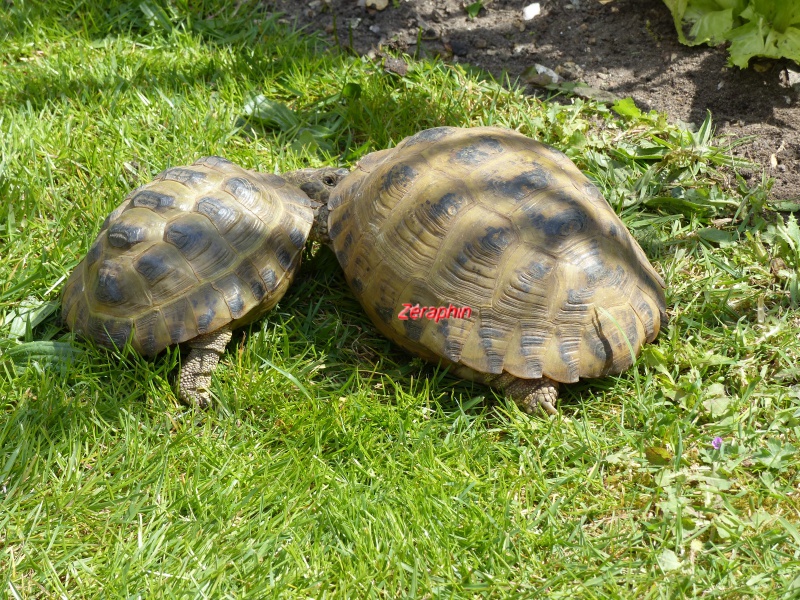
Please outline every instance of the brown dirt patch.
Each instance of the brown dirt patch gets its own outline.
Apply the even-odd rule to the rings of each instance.
[[[266,0],[267,8],[285,13],[287,21],[322,32],[333,44],[349,45],[351,33],[353,50],[363,55],[374,51],[382,45],[423,56],[439,55],[445,60],[473,64],[500,78],[505,71],[514,81],[524,69],[536,63],[559,70],[569,79],[575,79],[622,97],[631,96],[640,108],[664,111],[670,118],[699,125],[710,109],[718,134],[729,134],[735,137],[754,136],[754,140],[738,149],[737,153],[761,165],[767,174],[776,179],[771,194],[774,199],[800,199],[800,94],[788,84],[788,69],[800,70],[792,61],[751,61],[751,69],[726,68],[727,52],[723,47],[687,47],[678,43],[669,11],[660,0],[613,0],[605,5],[596,0],[541,0],[542,14],[529,21],[522,22],[522,9],[530,0],[484,0],[485,7],[476,19],[469,19],[461,0],[401,0],[380,11],[359,6],[358,0]],[[540,90],[529,86],[530,93],[543,94]],[[334,15],[338,40],[334,36]]]

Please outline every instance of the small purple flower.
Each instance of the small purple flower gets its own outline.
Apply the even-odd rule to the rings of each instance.
[[[713,439],[711,444],[712,446],[715,450],[719,450],[722,446],[723,442],[723,438],[722,438],[718,436]]]

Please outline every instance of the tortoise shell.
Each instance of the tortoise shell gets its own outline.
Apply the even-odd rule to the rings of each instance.
[[[280,300],[294,276],[313,221],[313,204],[306,194],[279,176],[248,171],[220,157],[205,157],[191,165],[170,168],[134,191],[106,218],[98,236],[86,256],[70,275],[64,291],[62,317],[70,329],[104,346],[121,348],[129,339],[133,348],[144,355],[155,355],[169,345],[180,343],[228,325],[232,328],[256,319]]]
[[[367,155],[330,195],[328,227],[333,248],[352,290],[378,329],[401,347],[428,360],[453,365],[451,371],[468,378],[491,383],[491,374],[507,373],[521,379],[547,378],[564,383],[620,372],[632,364],[643,343],[654,340],[665,317],[664,282],[616,214],[595,187],[563,153],[514,131],[491,127],[468,128],[439,127],[408,137],[394,148]]]

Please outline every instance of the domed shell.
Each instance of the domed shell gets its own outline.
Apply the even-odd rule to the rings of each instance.
[[[393,149],[376,152],[365,157],[330,196],[329,229],[333,247],[352,290],[380,331],[404,348],[431,361],[455,364],[455,373],[479,380],[483,374],[508,373],[523,380],[545,377],[565,383],[622,371],[630,366],[644,343],[654,340],[665,317],[664,283],[630,233],[596,188],[563,153],[514,131],[490,127],[465,129],[440,126],[405,139]]]
[[[257,318],[276,304],[284,294],[296,270],[313,221],[312,201],[301,191],[278,176],[248,171],[220,157],[205,157],[188,166],[170,168],[134,191],[107,217],[91,249],[69,277],[64,291],[62,317],[70,329],[108,347],[122,347],[130,338],[131,346],[144,355],[155,355],[169,345],[183,342],[226,326],[237,327]]]

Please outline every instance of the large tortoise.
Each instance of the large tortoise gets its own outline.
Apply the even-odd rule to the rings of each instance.
[[[280,176],[249,171],[219,157],[205,157],[190,165],[166,169],[155,180],[136,189],[107,217],[93,246],[69,277],[64,290],[62,316],[68,327],[103,346],[121,348],[129,341],[134,350],[150,357],[171,345],[187,342],[191,352],[180,368],[179,397],[185,402],[208,406],[211,375],[231,335],[231,330],[263,315],[281,299],[297,271],[318,203]],[[308,177],[317,184],[309,187],[321,201],[346,171],[334,169],[298,171],[292,182],[302,185]]]
[[[394,148],[366,155],[330,195],[327,219],[321,214],[318,235],[329,238],[351,289],[377,328],[400,346],[428,360],[449,365],[451,373],[504,390],[524,411],[554,413],[559,384],[620,372],[631,366],[643,343],[653,341],[666,318],[664,283],[630,233],[596,188],[563,153],[514,131],[495,127],[463,128],[439,127],[406,138]]]

